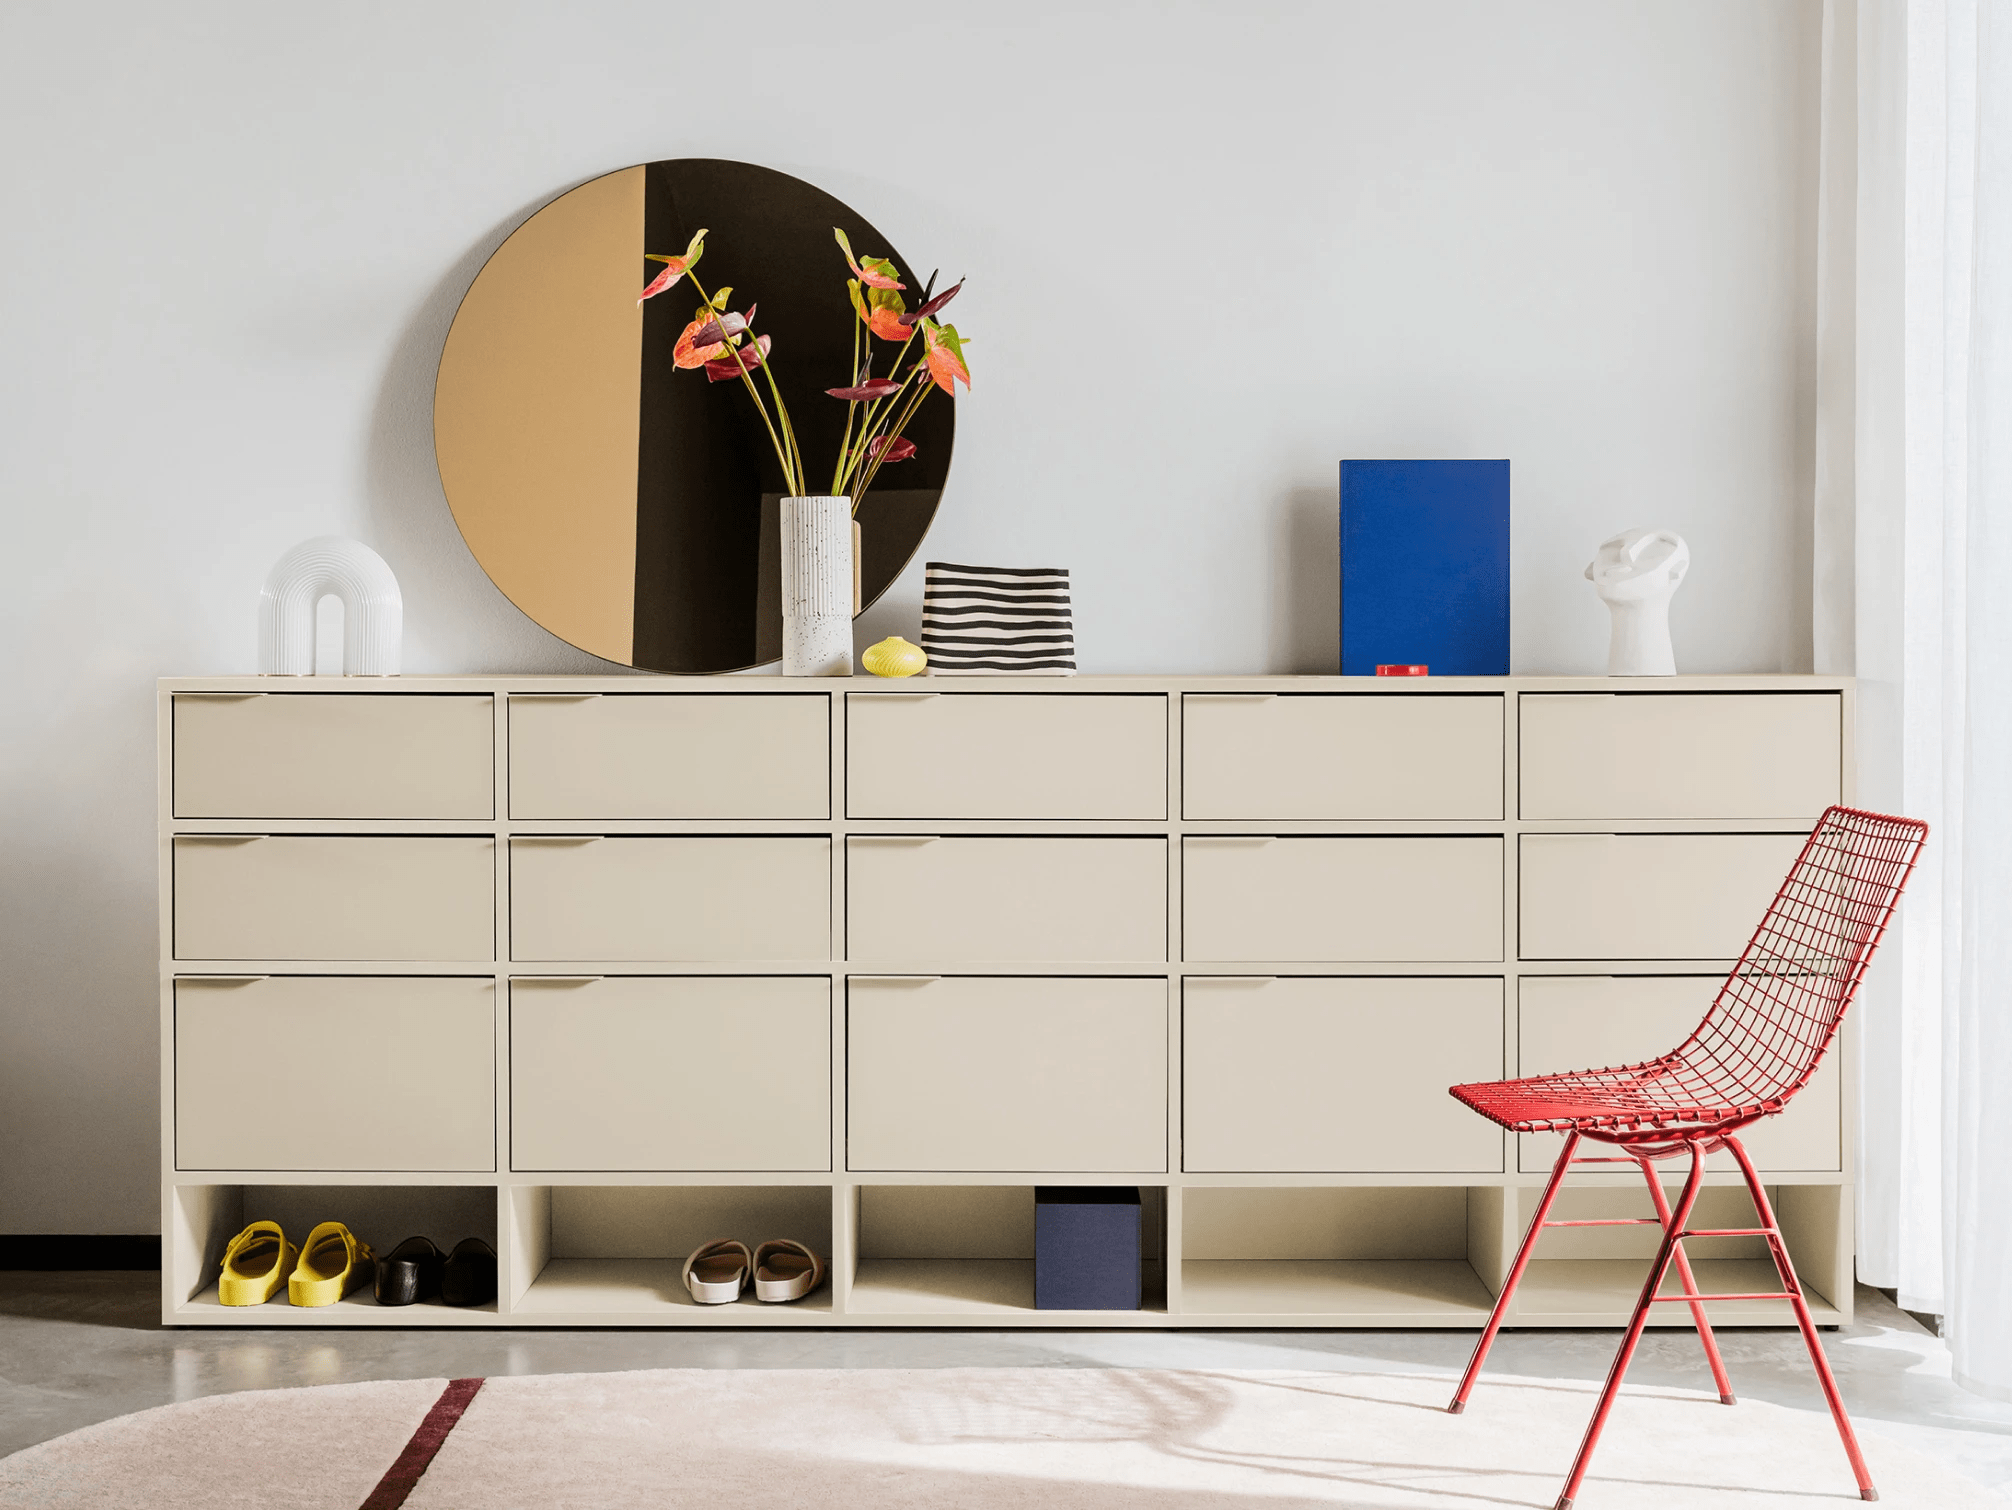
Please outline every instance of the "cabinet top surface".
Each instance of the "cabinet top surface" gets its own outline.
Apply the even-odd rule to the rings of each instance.
[[[918,694],[961,693],[1348,693],[1430,694],[1435,693],[1590,692],[1595,693],[1837,691],[1852,687],[1854,678],[1803,674],[1740,674],[1639,677],[1521,675],[1498,677],[1374,677],[1247,675],[1095,675],[1066,677],[972,676],[885,679],[871,676],[799,678],[757,675],[702,676],[481,674],[382,677],[202,676],[159,678],[159,692],[290,693],[637,693],[660,692],[742,694],[872,692]]]

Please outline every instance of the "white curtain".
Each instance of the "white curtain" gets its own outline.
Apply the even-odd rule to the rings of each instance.
[[[1858,675],[1861,803],[1929,820],[1934,833],[1881,967],[1868,982],[1861,1018],[1860,1278],[1899,1291],[1903,1307],[1943,1314],[1959,1382],[1980,1393],[2012,1400],[2012,643],[2012,0],[1825,0],[1820,172],[1814,627],[1818,669]]]

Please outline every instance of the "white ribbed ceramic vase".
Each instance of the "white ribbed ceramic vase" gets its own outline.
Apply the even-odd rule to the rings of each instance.
[[[852,628],[853,584],[851,499],[842,495],[781,498],[780,531],[783,631],[782,673],[786,676],[850,676],[852,671]]]

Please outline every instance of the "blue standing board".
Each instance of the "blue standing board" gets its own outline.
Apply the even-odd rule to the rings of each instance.
[[[1341,674],[1374,675],[1378,664],[1425,664],[1433,675],[1508,675],[1510,663],[1509,558],[1510,463],[1506,460],[1344,461],[1340,465]]]

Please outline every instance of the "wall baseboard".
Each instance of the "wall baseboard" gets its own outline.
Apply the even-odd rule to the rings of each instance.
[[[157,1235],[104,1235],[0,1234],[0,1271],[135,1270],[159,1270],[161,1266],[161,1238]]]

